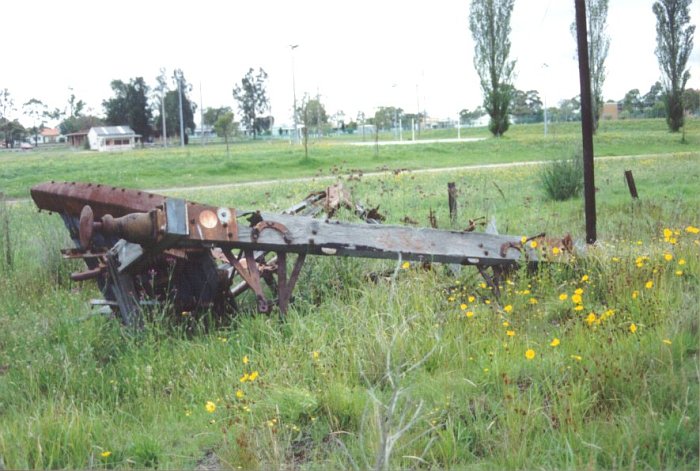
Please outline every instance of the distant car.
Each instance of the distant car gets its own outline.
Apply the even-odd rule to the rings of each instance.
[[[28,150],[33,149],[34,146],[33,145],[29,143],[24,142],[20,144],[20,149],[24,150]]]

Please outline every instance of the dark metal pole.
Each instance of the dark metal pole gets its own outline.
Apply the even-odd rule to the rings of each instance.
[[[594,172],[593,128],[592,105],[587,34],[585,0],[575,0],[577,36],[579,67],[581,98],[582,138],[583,154],[584,186],[585,213],[586,225],[586,240],[590,245],[597,240],[596,229],[596,218]]]

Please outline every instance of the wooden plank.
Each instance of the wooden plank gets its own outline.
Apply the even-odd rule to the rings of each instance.
[[[238,225],[238,241],[197,239],[196,232],[192,233],[189,238],[182,238],[174,244],[181,247],[198,246],[208,243],[226,248],[238,248],[271,251],[280,251],[330,256],[334,255],[386,259],[398,259],[400,254],[402,260],[453,263],[468,265],[494,265],[520,260],[521,252],[516,248],[520,242],[520,237],[470,232],[471,233],[399,226],[356,224],[298,216],[262,213],[263,220],[280,224],[286,228],[287,243],[282,232],[272,229],[262,230],[254,240],[252,228]]]

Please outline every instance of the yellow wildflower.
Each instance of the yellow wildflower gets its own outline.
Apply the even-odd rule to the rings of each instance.
[[[639,293],[639,291],[638,290],[634,290],[631,295],[632,299],[636,299],[638,297]]]
[[[406,261],[401,265],[402,269],[408,269],[410,266],[410,262]]]
[[[678,265],[682,265],[681,266],[686,264],[686,262],[684,258],[682,258],[678,260]]]
[[[696,234],[700,233],[700,228],[692,226],[687,226],[685,229],[685,231],[689,233]]]
[[[681,270],[677,270],[675,273],[676,276],[681,276],[683,275],[683,271]]]
[[[559,295],[559,299],[562,300],[562,301],[567,299],[568,297],[569,296],[565,293],[563,293]]]
[[[242,390],[238,389],[235,394],[238,399],[239,399],[243,398],[245,394],[244,393]]]
[[[474,316],[474,313],[471,311],[467,311],[465,315],[466,315],[466,317],[470,318]]]
[[[525,351],[525,356],[527,360],[531,360],[535,358],[536,354],[534,350],[533,349],[529,349]]]
[[[666,228],[663,231],[664,240],[665,239],[669,239],[673,234],[673,233],[670,229]]]
[[[245,382],[250,380],[250,377],[248,373],[244,373],[244,375],[238,380],[242,383],[246,383]]]
[[[555,255],[559,255],[561,251],[560,250],[558,247],[553,247],[552,249],[552,253]]]
[[[242,360],[243,364],[248,364],[249,362],[249,357],[246,355],[245,355]]]
[[[620,258],[615,256],[614,256],[610,259],[614,262],[619,262],[620,260]]]
[[[578,295],[582,295],[584,292],[585,291],[581,288],[578,288],[573,292]]]
[[[579,304],[574,307],[575,312],[576,311],[580,311],[584,310],[584,306],[581,304]]]
[[[589,276],[586,274],[584,274],[581,279],[581,282],[585,282],[589,281]]]
[[[661,341],[665,344],[670,345],[672,344],[672,341],[669,339],[664,339]]]
[[[510,313],[513,309],[512,305],[508,304],[510,305],[506,305],[503,309],[505,312]]]
[[[515,335],[515,331],[511,330],[507,330],[506,332],[507,336],[512,337],[516,336]]]
[[[521,239],[521,244],[523,244],[523,245],[527,242],[527,238],[526,236],[522,236]]]
[[[501,324],[505,327],[508,327],[510,325],[508,321],[505,321]]]
[[[471,295],[469,296],[468,297],[468,301],[469,303],[473,303],[476,299],[475,296]]]
[[[637,327],[635,323],[631,323],[629,327],[630,332],[632,333],[636,333],[637,329]]]
[[[216,404],[215,403],[211,401],[207,401],[205,405],[205,408],[208,413],[212,413],[215,412],[216,408]]]
[[[671,261],[673,259],[673,255],[669,253],[665,253],[664,255],[664,259],[667,261]]]
[[[254,381],[259,375],[258,370],[254,371],[249,375],[249,381]]]
[[[582,301],[582,296],[579,294],[573,294],[571,297],[571,301],[576,304],[580,304]]]
[[[653,286],[653,281],[650,280],[645,283],[645,288],[647,289],[651,289]]]
[[[468,304],[463,303],[461,304],[460,305],[460,309],[462,310],[466,310],[468,306],[466,305]]]
[[[530,243],[530,247],[534,249],[535,247],[536,249],[538,245],[537,241],[533,240]]]
[[[589,313],[586,319],[586,322],[589,324],[587,325],[591,325],[596,322],[597,318],[596,314],[592,312],[590,313]]]
[[[550,346],[555,347],[559,345],[560,344],[560,340],[558,338],[554,338],[550,343]]]
[[[105,450],[99,455],[103,458],[107,458],[111,456],[112,452],[107,450]]]
[[[538,300],[537,299],[533,297],[534,298],[530,298],[529,301],[530,304],[534,304],[533,305],[538,303]]]
[[[314,360],[318,360],[320,356],[320,352],[318,351],[313,351],[312,353],[312,357]]]
[[[577,361],[581,361],[582,359],[583,358],[579,355],[571,355],[571,358]]]

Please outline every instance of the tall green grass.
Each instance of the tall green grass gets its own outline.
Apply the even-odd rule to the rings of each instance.
[[[165,319],[149,321],[142,335],[127,335],[114,319],[90,315],[86,302],[98,294],[93,285],[69,283],[67,274],[78,267],[60,262],[57,249],[70,243],[58,217],[35,213],[27,203],[9,207],[15,265],[0,268],[0,461],[6,468],[195,468],[198,464],[234,468],[366,469],[380,466],[387,436],[397,438],[388,460],[388,468],[605,468],[697,469],[699,462],[698,324],[700,299],[700,219],[700,162],[696,156],[600,162],[596,166],[599,244],[566,263],[543,265],[533,272],[519,270],[496,299],[472,268],[463,268],[456,277],[447,267],[397,266],[394,262],[324,257],[311,258],[302,272],[287,319],[255,314],[251,298],[228,326],[216,327],[201,319],[192,330]],[[389,223],[398,223],[407,216],[426,226],[430,208],[436,212],[439,227],[461,229],[474,217],[495,218],[501,232],[520,235],[571,233],[578,241],[585,234],[581,199],[553,202],[543,198],[534,166],[428,175],[407,173],[345,181],[357,199],[372,207],[379,204]],[[242,208],[281,209],[319,187],[318,182],[171,193],[188,198]],[[446,182],[458,185],[459,218],[453,227],[449,221]],[[622,172],[632,165],[641,200],[630,200]]]

